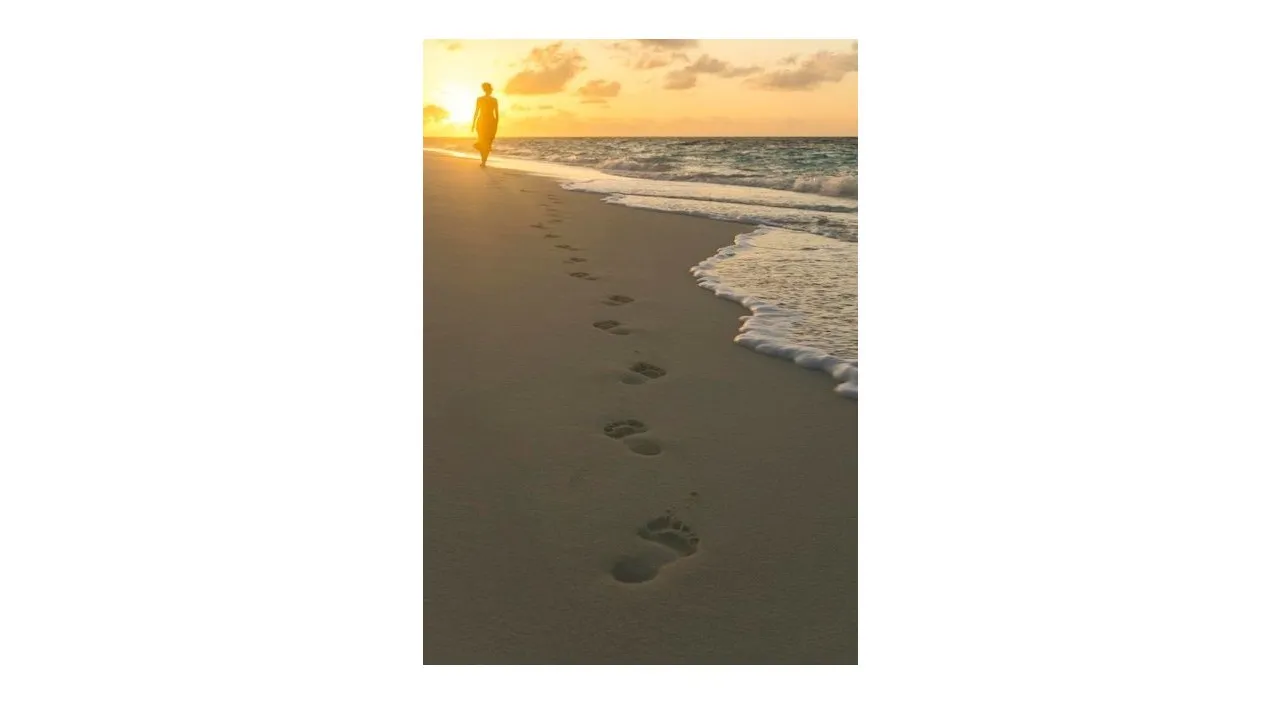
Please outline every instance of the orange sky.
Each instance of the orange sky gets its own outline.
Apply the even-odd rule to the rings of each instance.
[[[480,82],[491,82],[502,112],[498,136],[857,136],[857,44],[852,40],[429,40],[424,42],[423,78],[424,136],[458,136],[468,134]]]

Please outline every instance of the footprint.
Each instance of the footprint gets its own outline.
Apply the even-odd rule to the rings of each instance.
[[[530,227],[541,229],[546,229],[546,227],[543,223],[539,222],[535,224]]]
[[[604,428],[604,433],[609,437],[615,439],[620,439],[634,434],[646,432],[648,427],[641,421],[634,419],[625,420],[608,423]]]
[[[676,518],[670,511],[662,516],[651,520],[645,525],[638,529],[637,534],[642,538],[660,544],[673,550],[683,556],[688,556],[693,554],[697,551],[700,539],[692,527]]]
[[[560,238],[560,235],[555,234],[551,233],[544,234],[544,238]]]
[[[600,278],[587,272],[573,272],[569,274],[572,277],[584,280],[588,280],[593,281]]]
[[[628,437],[623,439],[623,443],[633,452],[639,454],[647,456],[654,456],[662,453],[661,445],[656,441],[648,438],[638,437]]]
[[[624,305],[633,302],[633,298],[623,295],[612,295],[602,301],[603,302],[608,305]]]
[[[548,221],[549,223],[554,224],[561,223],[563,219],[557,218],[553,218]]]
[[[610,573],[617,582],[632,584],[647,582],[653,580],[665,565],[692,555],[697,552],[700,540],[696,532],[686,523],[676,518],[669,510],[664,516],[651,520],[637,530],[637,535],[643,539],[664,547],[676,553],[675,557],[666,559],[653,555],[640,556],[632,555],[624,556],[616,560]]]
[[[611,571],[612,576],[619,582],[628,583],[639,583],[649,581],[656,577],[660,569],[659,565],[635,556],[626,556],[617,561]]]
[[[631,331],[621,325],[620,321],[612,320],[604,320],[593,323],[595,328],[617,335],[628,335]]]
[[[563,244],[559,244],[554,246],[568,251],[582,251],[582,249],[571,246],[573,245]]]
[[[571,257],[563,261],[566,263],[580,263],[588,261],[587,259],[579,257]]]
[[[666,371],[658,366],[643,362],[637,362],[630,367],[631,371],[641,374],[651,379],[659,378],[666,375]]]
[[[609,438],[620,439],[633,453],[649,456],[659,455],[662,450],[659,442],[650,438],[630,437],[638,434],[647,432],[647,426],[639,420],[630,419],[607,424],[603,431]]]

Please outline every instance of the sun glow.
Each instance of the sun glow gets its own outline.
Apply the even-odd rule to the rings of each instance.
[[[469,125],[474,113],[475,100],[478,93],[468,90],[457,84],[450,84],[445,86],[438,97],[438,102],[449,114],[448,122],[461,125]]]

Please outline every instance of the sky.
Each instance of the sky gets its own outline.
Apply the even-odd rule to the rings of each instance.
[[[857,136],[857,41],[851,40],[431,40],[424,41],[423,72],[424,136],[459,136],[468,134],[481,82],[492,83],[500,111],[499,136]]]

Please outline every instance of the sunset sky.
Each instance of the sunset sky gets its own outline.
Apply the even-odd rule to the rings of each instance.
[[[857,41],[851,40],[432,40],[424,41],[423,90],[424,136],[468,135],[475,101],[483,81],[491,82],[501,110],[499,136],[857,136]]]

